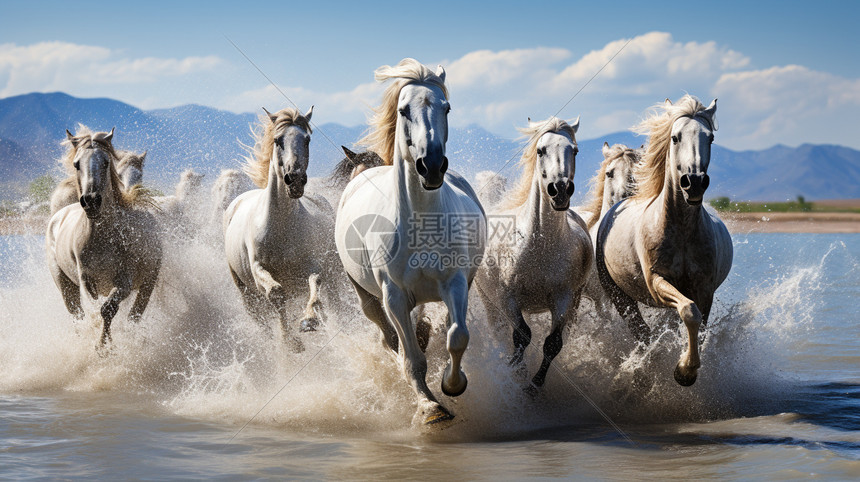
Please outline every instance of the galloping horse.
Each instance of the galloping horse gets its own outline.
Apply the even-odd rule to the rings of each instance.
[[[674,377],[680,385],[689,386],[695,382],[700,363],[697,335],[701,325],[707,322],[715,291],[726,278],[731,268],[733,249],[730,235],[722,221],[702,207],[704,193],[709,184],[708,170],[714,131],[718,128],[715,117],[716,99],[707,108],[694,97],[686,95],[674,105],[668,101],[658,107],[663,113],[656,113],[641,123],[638,130],[650,133],[647,150],[635,173],[636,195],[612,207],[601,222],[596,243],[596,264],[600,282],[638,340],[651,342],[651,330],[644,321],[636,303],[641,302],[655,307],[675,308],[687,329],[690,345],[675,368]]]
[[[493,215],[491,229],[494,233],[510,232],[511,236],[494,236],[489,240],[485,260],[476,279],[476,285],[491,318],[512,326],[514,350],[509,363],[513,365],[522,363],[525,349],[531,341],[531,330],[523,316],[550,311],[553,324],[543,346],[544,358],[527,391],[532,393],[544,384],[549,367],[562,348],[564,329],[576,316],[584,284],[593,262],[592,244],[584,221],[568,207],[574,190],[575,157],[578,151],[575,135],[580,121],[569,123],[554,117],[545,121],[530,123],[529,127],[520,131],[531,137],[521,160],[523,171],[519,186]]]
[[[100,311],[103,321],[103,328],[100,342],[103,347],[111,338],[110,327],[119,305],[134,290],[139,290],[128,319],[137,322],[146,308],[157,279],[162,259],[161,245],[156,235],[154,216],[143,208],[152,205],[152,198],[138,185],[124,191],[116,168],[117,154],[111,143],[114,131],[93,133],[82,125],[74,136],[67,131],[67,151],[63,162],[77,171],[75,187],[80,201],[60,209],[49,221],[46,236],[47,261],[54,280],[60,290],[68,311],[77,318],[83,318],[80,295],[82,286],[94,300],[99,296],[108,296]]]
[[[228,207],[224,214],[225,251],[231,275],[242,296],[248,311],[262,323],[273,307],[279,316],[284,335],[288,337],[293,295],[310,285],[309,299],[300,325],[300,331],[313,331],[319,323],[317,311],[320,307],[316,289],[320,273],[328,274],[337,264],[333,239],[333,210],[326,200],[312,194],[305,194],[311,129],[309,124],[313,108],[303,115],[297,109],[285,108],[275,114],[266,113],[260,120],[261,131],[256,134],[255,144],[244,170],[259,188],[241,194]],[[301,343],[293,337],[294,348],[301,349]]]
[[[486,217],[475,193],[463,177],[449,170],[446,154],[448,104],[444,70],[440,66],[436,73],[413,59],[404,59],[396,67],[384,66],[375,71],[376,81],[395,80],[387,88],[372,120],[373,130],[362,142],[383,159],[385,165],[365,170],[348,184],[340,200],[336,222],[337,249],[348,276],[359,296],[364,314],[382,330],[384,343],[397,354],[404,374],[419,398],[416,417],[429,424],[452,419],[453,415],[441,405],[426,384],[427,362],[410,319],[410,312],[418,305],[442,300],[448,309],[447,348],[450,358],[442,379],[442,391],[448,396],[458,396],[465,391],[468,381],[459,364],[470,339],[466,321],[469,288],[477,270],[486,239]]]
[[[128,190],[142,183],[143,168],[147,153],[137,154],[130,151],[116,151],[119,158],[116,167],[117,172],[124,190]],[[64,207],[78,202],[79,198],[77,183],[77,173],[73,171],[68,173],[68,177],[60,182],[53,191],[50,202],[50,214],[52,215]]]

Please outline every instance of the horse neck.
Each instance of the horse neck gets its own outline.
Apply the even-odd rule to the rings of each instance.
[[[551,204],[543,193],[541,177],[537,173],[539,169],[536,168],[534,173],[530,191],[526,201],[520,212],[520,217],[524,217],[525,227],[524,231],[528,233],[539,234],[542,236],[554,236],[562,234],[567,226],[567,211],[557,211],[552,208]]]
[[[271,219],[281,218],[292,213],[298,206],[299,200],[290,198],[286,184],[282,180],[281,172],[279,172],[277,160],[270,160],[268,181],[265,190],[265,214]]]
[[[396,143],[393,158],[393,168],[395,179],[395,192],[399,194],[401,202],[404,203],[409,210],[403,212],[431,212],[440,210],[440,192],[442,187],[434,191],[427,191],[421,184],[421,180],[416,170],[408,167],[406,162],[412,162],[405,159],[402,155],[399,149],[399,143]]]
[[[611,195],[611,189],[607,189],[604,180],[603,193],[603,197],[602,201],[601,210],[598,215],[605,213],[613,206]]]
[[[671,175],[671,169],[675,169],[670,164],[667,158],[663,188],[655,203],[659,205],[662,212],[660,218],[663,222],[664,226],[668,224],[679,226],[686,226],[690,228],[696,228],[703,221],[704,206],[692,206],[687,203],[676,180]],[[688,232],[686,229],[680,232]]]

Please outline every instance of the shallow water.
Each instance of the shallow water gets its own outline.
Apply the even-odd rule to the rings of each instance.
[[[568,335],[541,394],[534,400],[522,393],[523,375],[505,366],[508,333],[496,341],[476,300],[470,304],[471,342],[464,359],[470,388],[457,400],[442,396],[438,387],[445,360],[444,341],[438,325],[428,350],[430,387],[458,417],[447,428],[430,430],[412,424],[413,398],[392,357],[381,348],[375,330],[359,315],[352,296],[343,296],[344,306],[329,308],[329,322],[317,333],[303,336],[306,351],[296,354],[245,314],[218,247],[196,240],[170,240],[164,268],[150,306],[138,326],[126,322],[127,301],[114,323],[114,346],[106,355],[95,352],[98,330],[95,318],[74,324],[45,268],[42,236],[10,236],[0,240],[0,477],[202,477],[405,478],[642,477],[860,476],[860,334],[856,301],[860,298],[860,235],[734,234],[735,258],[732,273],[719,291],[704,345],[699,379],[692,388],[677,387],[671,375],[686,338],[672,315],[649,311],[649,321],[665,328],[658,341],[642,356],[620,320],[597,316],[588,305]],[[537,320],[527,358],[530,371],[536,369],[545,331]]]

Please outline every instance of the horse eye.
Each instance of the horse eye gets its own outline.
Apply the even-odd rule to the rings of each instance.
[[[451,110],[451,106],[447,104],[445,112],[447,114],[449,114]]]
[[[709,142],[712,143],[714,142],[714,136],[712,133],[709,137]]]
[[[409,116],[409,107],[407,106],[405,106],[399,109],[400,116],[401,115],[406,118],[410,117]]]
[[[607,177],[611,179],[614,175],[614,171],[607,171],[606,174]]]
[[[79,161],[75,161],[73,165],[76,170],[80,170],[80,163]]]
[[[579,152],[578,148],[574,148],[573,151],[573,156],[575,157],[578,153]]]
[[[679,137],[675,135],[673,135],[672,138],[672,142],[676,144],[679,142]]]

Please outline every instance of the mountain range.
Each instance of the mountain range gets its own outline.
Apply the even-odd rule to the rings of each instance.
[[[114,143],[117,148],[138,151],[148,151],[144,178],[146,183],[163,191],[170,191],[182,170],[191,167],[212,181],[221,169],[238,167],[245,152],[242,143],[251,144],[250,129],[258,116],[249,113],[237,114],[197,105],[188,105],[167,109],[143,110],[110,98],[82,99],[62,93],[34,93],[0,99],[0,199],[15,199],[24,195],[29,181],[48,172],[57,178],[64,175],[56,162],[62,153],[61,143],[67,128],[73,132],[78,122],[97,130],[116,128]],[[714,144],[709,171],[711,182],[707,197],[728,196],[736,200],[783,201],[803,194],[808,200],[860,198],[860,151],[841,146],[803,144],[797,147],[777,146],[757,151],[735,151]],[[476,125],[450,129],[447,153],[454,169],[470,177],[482,170],[498,171],[510,179],[519,176],[517,162],[523,141],[499,137]],[[324,176],[343,156],[340,146],[352,147],[364,132],[365,126],[351,127],[330,123],[317,126],[312,137],[309,176]],[[604,141],[639,146],[646,139],[624,131],[593,139],[579,140],[580,153],[577,158],[575,202],[582,202],[588,188],[588,181],[602,161],[601,147]],[[584,119],[582,137],[588,125]]]

